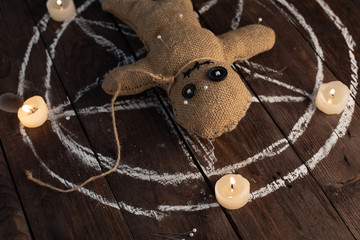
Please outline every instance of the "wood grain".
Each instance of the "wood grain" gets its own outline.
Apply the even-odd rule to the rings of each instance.
[[[90,184],[80,191],[72,194],[59,194],[37,186],[25,179],[24,170],[29,169],[40,179],[60,187],[78,183],[113,166],[116,150],[109,109],[110,97],[101,90],[102,79],[112,69],[121,65],[129,64],[147,55],[141,42],[133,31],[111,15],[102,11],[99,2],[94,0],[75,1],[79,14],[68,26],[46,19],[46,6],[39,0],[0,3],[0,29],[2,33],[0,40],[0,92],[17,92],[19,74],[29,41],[40,29],[39,40],[31,50],[25,76],[24,98],[39,94],[45,98],[50,110],[49,121],[39,128],[21,130],[16,114],[0,113],[0,137],[5,152],[0,150],[0,203],[1,222],[0,239],[163,239],[150,234],[162,232],[186,232],[195,227],[199,230],[193,239],[360,239],[359,189],[360,167],[358,159],[360,124],[360,106],[356,105],[349,119],[352,123],[345,129],[337,129],[338,124],[345,124],[340,115],[327,116],[318,110],[305,117],[305,111],[312,112],[316,92],[315,79],[323,77],[324,82],[339,80],[349,85],[357,70],[350,63],[351,54],[342,34],[316,0],[303,2],[275,0],[218,1],[194,0],[194,6],[199,15],[201,24],[219,35],[233,28],[259,22],[274,29],[277,36],[275,48],[238,65],[237,70],[251,91],[254,100],[247,114],[234,131],[216,139],[200,139],[176,125],[172,115],[171,104],[162,90],[152,89],[141,94],[118,98],[116,116],[122,151],[121,165],[116,173]],[[218,207],[213,193],[215,182],[223,175],[231,172],[240,173],[251,182],[252,201],[239,210],[229,211]],[[325,1],[346,27],[356,43],[359,41],[359,29],[356,24],[360,7],[357,1]],[[355,60],[360,61],[357,44],[352,51]],[[50,64],[49,84],[46,84],[46,64]],[[321,160],[313,169],[309,163],[310,159]],[[324,143],[335,136],[334,147]],[[306,23],[300,23],[297,14],[303,15]],[[323,51],[323,56],[314,40],[314,35]],[[352,95],[359,104],[358,96]],[[299,119],[306,122],[300,125]]]
[[[360,11],[360,7],[357,1],[331,1],[319,1],[315,2],[307,1],[302,4],[300,4],[295,1],[289,1],[306,19],[307,23],[313,28],[313,30],[318,37],[319,43],[323,51],[324,64],[328,67],[336,78],[350,87],[350,84],[358,73],[355,67],[359,64],[354,63],[353,68],[351,64],[352,59],[359,62],[359,47],[357,43],[359,42],[360,30],[354,23],[359,21],[360,17],[357,13]],[[311,44],[309,36],[299,24],[297,21],[292,21],[297,30],[301,33],[304,38]],[[357,95],[356,101],[359,103],[359,96]],[[289,14],[289,18],[293,19],[293,17]],[[279,3],[277,7],[282,7]]]
[[[314,171],[314,175],[323,187],[338,211],[356,238],[360,238],[359,219],[359,208],[357,203],[360,197],[357,190],[359,186],[358,181],[358,177],[360,173],[356,147],[359,142],[356,134],[351,136],[351,133],[356,133],[359,129],[358,119],[359,115],[358,105],[356,105],[352,117],[351,124],[344,135],[339,139],[337,144],[326,159],[319,166],[319,168]],[[351,48],[348,44],[352,38],[357,43],[359,39],[358,28],[353,26],[353,21],[358,17],[354,12],[360,10],[352,1],[345,5],[339,2],[327,1],[328,6],[327,10],[331,10],[341,24],[342,29],[338,29],[333,21],[320,6],[319,4],[313,4],[313,6],[297,4],[294,2],[291,3],[302,12],[319,37],[319,41],[324,50],[324,62],[337,79],[349,86],[353,83],[354,69],[358,64],[359,58],[356,54],[358,47]],[[328,125],[333,131],[340,122],[339,116],[326,116],[320,112],[322,117],[326,118],[323,129]],[[302,155],[309,158],[312,152],[304,148],[300,148]],[[303,29],[299,25],[294,24],[298,31],[303,33]],[[351,61],[351,53],[353,53],[355,62]],[[346,32],[341,30],[346,28],[349,35],[346,35]],[[330,81],[331,78],[325,77],[326,81]],[[353,211],[348,211],[350,205]],[[356,95],[356,100],[358,103],[358,95]],[[321,125],[317,124],[318,128]]]
[[[309,71],[301,74],[294,72],[281,78],[280,81],[287,83],[311,93],[312,82],[297,81],[297,78],[302,79],[308,79],[305,74],[313,75],[316,69],[316,64],[311,68],[304,66],[312,61],[309,56],[314,55],[312,49],[308,47],[306,41],[301,41],[301,37],[296,37],[297,33],[286,20],[282,19],[277,9],[270,6],[264,7],[258,3],[265,4],[260,1],[247,1],[241,19],[241,25],[245,25],[258,22],[258,18],[262,18],[262,23],[274,28],[276,33],[287,33],[276,37],[278,38],[274,49],[269,52],[262,54],[251,59],[267,67],[278,70],[284,69],[287,72],[295,69],[290,67],[292,62],[297,68],[302,69],[301,64]],[[265,111],[259,110],[258,103],[253,103],[245,118],[241,120],[238,129],[234,131],[242,134],[237,138],[241,139],[241,136],[251,136],[252,145],[263,148],[271,144],[266,141],[273,139],[281,139],[281,136],[287,137],[297,119],[301,116],[299,113],[303,112],[309,103],[292,106],[298,103],[281,103],[279,104],[267,103],[260,104],[266,106]],[[331,213],[332,217],[338,220],[332,223],[326,223],[323,225],[341,226],[341,231],[345,234],[341,237],[347,238],[352,238],[335,209],[333,209],[332,204],[322,192],[318,185],[316,180],[312,180],[310,176],[305,177],[307,178],[291,183],[291,189],[297,194],[308,194],[315,190],[318,199],[321,199],[320,202],[325,201],[327,206],[321,211],[326,214]],[[291,147],[289,149],[271,159],[271,164],[266,165],[266,170],[274,169],[272,176],[276,177],[277,172],[280,178],[285,176],[294,169],[301,164],[298,151],[290,151]],[[309,226],[322,225],[318,223],[318,217],[314,218],[312,224],[310,214],[313,210],[308,211],[308,207],[313,207],[318,211],[321,209],[315,204],[313,199],[297,195],[293,200],[283,201],[279,208],[288,211],[287,207],[284,206],[284,202],[291,202],[294,208],[289,207],[293,211],[300,210],[300,212],[295,214],[287,213],[286,215],[292,215],[297,217],[307,219],[308,226],[300,228],[308,230],[313,228]],[[217,9],[214,6],[210,17],[204,14],[204,18],[212,30],[218,34],[228,31],[230,29],[223,23],[231,23],[231,14],[222,14],[222,9],[227,9],[224,5]],[[254,91],[254,95],[277,96],[289,95],[291,93],[288,89],[277,88],[263,80],[257,80],[247,77],[246,79],[250,87]],[[339,238],[342,234],[338,234],[338,230],[334,231],[330,230],[323,234]],[[256,128],[257,132],[251,133],[248,127],[247,121],[252,124],[257,123]],[[236,156],[240,159],[246,159],[247,156],[241,157],[241,153],[237,153],[226,157],[226,159],[231,159],[231,156]],[[302,199],[305,209],[295,204],[296,199]],[[275,195],[280,194],[276,192],[270,196],[257,201],[266,202]],[[306,53],[297,53],[295,57],[290,56],[296,47],[298,51],[306,51]],[[283,226],[276,228],[280,237],[283,229],[290,229],[287,227]],[[221,152],[228,153],[235,150],[235,146],[232,146]],[[195,5],[198,10],[205,2],[196,2]],[[250,144],[240,151],[242,152],[249,151],[251,147]],[[236,3],[226,2],[232,6],[228,8],[236,9]],[[276,73],[269,74],[268,77],[276,77],[282,73]],[[265,164],[262,160],[252,165],[259,166]],[[310,231],[308,232],[302,232],[302,234],[310,236],[314,233]],[[264,121],[266,115],[271,115],[271,120]],[[284,118],[283,123],[276,122],[277,118]],[[304,189],[296,191],[293,187],[304,187]],[[279,160],[281,168],[276,167],[276,160]],[[241,169],[241,171],[246,177],[248,171]],[[287,132],[283,132],[284,126],[289,126]],[[289,234],[300,231],[289,231],[283,230]],[[261,115],[261,124],[259,124],[257,118]],[[216,142],[221,141],[227,142],[220,137]],[[280,197],[291,197],[284,193]],[[272,217],[276,219],[279,213],[272,215]],[[242,140],[236,140],[243,146]],[[253,236],[253,230],[247,237]],[[221,155],[219,162],[224,162]],[[264,176],[271,174],[261,174],[262,179]],[[267,132],[271,132],[271,136],[266,135]],[[326,76],[331,75],[327,70]],[[262,181],[256,179],[257,184]],[[268,108],[274,109],[271,113]],[[287,37],[292,39],[282,40]],[[214,149],[219,149],[216,144]],[[280,135],[276,138],[276,132]],[[297,238],[294,236],[288,235],[292,238]],[[297,45],[294,48],[291,44]],[[275,124],[271,122],[275,119]],[[304,184],[304,180],[309,182]],[[279,127],[280,131],[275,130]],[[262,209],[264,212],[269,210]],[[323,202],[318,205],[324,205]],[[250,122],[247,118],[251,118]],[[317,216],[321,213],[317,212]],[[240,127],[243,125],[247,127]]]
[[[0,238],[3,239],[32,239],[24,213],[13,181],[3,152],[0,145],[0,173],[1,171],[0,180]]]
[[[220,33],[227,31],[228,30],[225,26],[224,30],[223,25],[219,25],[218,23],[222,16],[234,16],[231,14],[222,14],[226,11],[227,13],[232,11],[230,11],[230,9],[234,10],[235,9],[234,4],[231,5],[230,3],[226,3],[213,10],[216,11],[216,12],[218,16],[212,18],[208,21],[212,21],[211,19],[213,19],[218,25],[219,29],[215,29],[215,32]],[[289,230],[289,227],[281,226],[283,227],[278,227],[275,229],[281,229],[277,234],[280,234],[277,236],[281,236],[281,234],[286,234],[281,232],[281,230],[286,229],[284,232],[293,238],[296,238],[296,234],[293,232],[298,232],[295,230]],[[345,228],[342,222],[341,218],[337,217],[337,223],[332,223],[333,227],[340,223],[342,226],[342,230],[341,231],[345,233],[346,237],[344,238],[351,237],[352,236],[345,232],[347,232],[346,226]],[[320,192],[319,197],[321,198],[319,199],[327,198],[321,192],[322,190],[321,189],[317,187],[317,182],[312,180],[310,184],[316,186],[312,190],[316,189],[316,191]],[[195,143],[197,142],[190,138],[190,141],[188,137],[188,143],[196,153],[196,148],[197,149],[202,148]],[[332,209],[331,203],[327,200],[325,200],[327,207],[322,211],[325,213],[329,211],[329,209]],[[304,213],[304,219],[308,219],[309,216],[306,216],[306,214],[310,214],[311,210],[309,212],[305,211],[300,206],[300,215]],[[313,220],[315,221],[311,223],[306,227],[303,228],[305,229],[313,229],[311,226],[317,223],[318,223],[318,221],[317,217]],[[267,130],[274,128],[278,128],[274,125],[270,123],[269,125],[274,127],[272,127],[267,126],[263,128]],[[278,212],[271,217],[278,218],[280,223],[282,217],[278,216]],[[266,115],[267,113],[265,112],[261,114],[259,110],[255,110],[256,114],[259,115]],[[307,234],[310,236],[315,233],[310,231],[313,231],[311,230],[307,232],[306,231],[305,235]],[[225,153],[230,152],[234,147],[230,148],[232,149],[226,149],[226,151],[221,151]],[[332,214],[334,218],[337,214],[336,211],[332,210]],[[282,170],[280,171],[275,172],[281,177],[281,173],[284,169],[280,169]],[[333,237],[337,235],[336,230],[329,234],[334,234]],[[201,152],[197,154],[196,155],[196,157],[201,159],[202,158],[198,154],[202,154]],[[291,214],[291,216],[299,216],[299,212],[295,214]],[[286,160],[288,158],[295,158],[290,156],[291,154],[288,156],[285,156]],[[292,184],[288,186],[293,190],[294,184]],[[254,232],[252,228],[251,231],[251,237],[253,237]],[[298,160],[296,163],[301,166],[301,161]],[[254,136],[254,134],[244,134],[247,136]],[[255,22],[253,18],[252,20],[247,23],[251,23]],[[318,206],[314,206],[314,209],[319,210]],[[314,203],[313,199],[312,198],[309,202],[310,203]],[[273,178],[277,179],[276,178],[276,174],[273,174]],[[303,40],[302,45],[306,45],[305,40],[304,42]],[[305,108],[301,109],[298,109],[299,112],[305,109]],[[308,52],[312,52],[311,49],[308,49]],[[305,187],[306,191],[308,191],[308,187]],[[266,224],[257,224],[263,226]],[[267,9],[267,11],[271,12],[271,10]],[[268,136],[263,138],[268,139]],[[206,145],[206,142],[201,144]],[[249,149],[249,146],[247,146],[246,149]],[[323,203],[318,204],[323,206]],[[263,236],[267,235],[269,235],[264,233]],[[304,204],[308,207],[310,205]],[[283,206],[278,207],[282,209]],[[199,6],[201,6],[201,3],[199,3]],[[325,226],[328,223],[324,223]],[[270,228],[274,230],[274,227]],[[287,172],[285,169],[285,174]],[[204,162],[206,163],[205,158]],[[303,191],[303,189],[299,191]],[[295,155],[293,152],[292,154]],[[268,121],[271,122],[271,120]],[[259,145],[259,143],[256,144]],[[297,156],[294,157],[297,158]],[[281,167],[284,168],[284,166]],[[231,21],[226,21],[229,22]],[[296,61],[295,59],[294,62]],[[279,70],[281,69],[280,67]],[[241,120],[244,121],[246,120]],[[237,154],[232,154],[235,155]],[[293,203],[294,199],[292,202]],[[304,221],[299,221],[302,222]],[[327,234],[329,233],[324,233]]]
[[[96,182],[91,185],[89,191],[97,192],[98,196],[109,200],[109,205],[99,205],[98,200],[92,200],[82,193],[60,194],[38,186],[27,180],[24,173],[25,169],[33,170],[35,176],[42,180],[61,187],[69,186],[49,175],[54,174],[65,176],[68,181],[75,183],[80,182],[100,172],[100,168],[95,160],[91,168],[78,163],[70,149],[63,145],[62,139],[58,138],[54,132],[54,127],[49,120],[40,128],[24,130],[32,142],[33,146],[37,151],[38,157],[35,156],[26,140],[19,132],[19,123],[15,116],[1,117],[2,133],[2,140],[15,181],[16,186],[19,191],[29,224],[35,239],[77,239],[82,238],[99,239],[103,238],[112,239],[119,238],[132,239],[132,235],[128,229],[127,224],[122,216],[118,206],[106,181],[102,180]],[[3,41],[7,42],[6,48],[10,54],[11,70],[6,78],[6,91],[17,92],[18,76],[22,61],[29,42],[34,33],[34,23],[25,2],[21,4],[13,2],[6,3],[2,2],[0,8],[4,17],[0,31],[8,33],[2,36]],[[45,97],[45,88],[43,80],[46,75],[45,69],[46,63],[46,50],[40,38],[38,43],[32,48],[30,60],[26,70],[26,87],[24,91],[24,98],[37,94]],[[55,90],[51,94],[51,102],[47,102],[49,107],[66,102],[67,97],[52,67],[51,83]],[[76,118],[68,121],[64,127],[71,132],[78,143],[88,147],[89,144]],[[50,112],[50,118],[53,122],[54,112]],[[54,172],[47,172],[47,167]],[[64,123],[59,121],[59,127]],[[65,110],[72,110],[70,106]],[[91,192],[84,192],[93,196]]]
[[[312,89],[314,82],[309,79],[315,79],[317,68],[316,55],[311,54],[311,49],[299,41],[300,37],[295,30],[291,28],[290,24],[284,24],[290,20],[287,14],[282,18],[277,5],[273,5],[265,1],[247,1],[247,6],[241,20],[248,23],[255,22],[258,17],[263,18],[263,23],[269,25],[274,28],[277,35],[277,42],[274,49],[270,51],[275,55],[265,53],[253,59],[256,63],[278,70],[282,69],[285,71],[271,72],[262,72],[258,73],[296,87],[305,90],[309,93],[316,94]],[[343,197],[348,200],[340,201],[334,197],[333,190],[330,194],[328,188],[335,189],[334,185],[339,186],[335,182],[345,177],[344,183],[353,179],[355,185],[358,172],[357,168],[344,167],[346,163],[343,156],[354,165],[358,165],[350,160],[347,156],[352,154],[345,154],[344,150],[349,143],[341,144],[341,139],[338,144],[333,148],[331,152],[317,167],[312,174],[315,176],[316,181],[320,183],[331,203],[351,230],[352,234],[358,237],[358,230],[353,223],[358,221],[357,211],[353,214],[349,214],[343,210],[351,208],[359,209],[355,203],[358,199],[358,195],[353,193],[356,186],[348,188],[349,193],[343,192]],[[317,111],[312,118],[306,131],[297,141],[292,143],[295,151],[302,161],[305,162],[313,156],[327,139],[339,120],[339,116],[329,116]],[[296,103],[284,103],[276,104],[265,102],[262,103],[281,131],[286,136],[290,136],[293,124],[299,119],[295,116],[300,116],[311,103],[308,101]],[[242,71],[247,81],[251,88],[257,95],[274,96],[282,96],[292,94],[288,90],[277,87],[259,78],[255,79]],[[318,35],[323,42],[327,49],[333,47],[332,42],[335,42],[340,45],[341,36],[330,42],[326,40],[328,35],[324,33]],[[323,74],[325,81],[329,81],[338,80],[332,75],[333,69],[329,70],[325,65]],[[332,24],[331,22],[318,24],[315,17],[309,17],[312,21],[312,26],[316,26],[318,30],[324,26],[328,26]],[[344,59],[347,53],[345,50],[344,55],[339,54],[341,49],[337,48],[337,62],[339,58]],[[301,11],[306,15],[313,12],[310,6],[306,11]],[[300,27],[305,36],[304,28],[297,23],[298,30]],[[313,67],[306,67],[306,65],[313,61]],[[249,68],[253,72],[259,70]],[[299,73],[299,69],[307,69]],[[348,71],[343,71],[343,74],[348,74]],[[326,50],[324,54],[330,54]],[[240,64],[243,66],[249,67],[245,64]],[[286,11],[282,7],[281,11]],[[294,57],[289,56],[294,53]],[[293,17],[293,22],[296,22]]]
[[[119,104],[129,108],[116,113],[122,151],[121,155],[120,174],[112,174],[107,178],[117,202],[131,206],[123,209],[124,216],[135,239],[152,239],[151,233],[168,232],[185,232],[195,228],[202,229],[195,235],[199,239],[218,239],[222,237],[229,239],[237,239],[236,235],[222,210],[218,207],[202,211],[182,211],[162,210],[168,205],[188,208],[199,203],[214,203],[215,199],[198,170],[194,165],[193,160],[187,151],[158,99],[152,90],[136,96],[119,98]],[[90,91],[77,100],[77,96],[80,90],[94,83],[98,77],[102,78],[105,74],[118,65],[128,64],[127,60],[133,61],[134,57],[125,43],[120,32],[102,28],[94,24],[88,25],[89,29],[102,38],[103,43],[114,44],[119,52],[124,52],[124,58],[116,59],[106,47],[98,42],[86,31],[87,27],[78,22],[69,26],[62,38],[56,51],[56,57],[53,61],[60,78],[91,143],[92,147],[100,162],[104,171],[114,164],[116,153],[110,113],[104,113],[93,111],[95,115],[84,113],[84,109],[103,106],[109,104],[111,97],[101,89],[101,81]],[[78,17],[88,20],[111,24],[113,19],[110,15],[102,12],[99,3],[95,2]],[[57,26],[53,23],[49,23],[50,31],[44,32],[43,37],[49,49]],[[177,174],[193,174],[198,177],[194,179],[176,181]],[[141,216],[142,212],[153,212],[152,216]],[[147,176],[140,176],[137,169],[142,169]],[[73,39],[72,32],[77,31],[77,37]],[[159,219],[153,219],[156,213]],[[73,49],[70,54],[66,49]]]

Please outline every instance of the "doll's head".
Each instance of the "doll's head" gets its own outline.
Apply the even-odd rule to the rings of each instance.
[[[214,138],[219,136],[223,133],[233,130],[239,121],[245,114],[251,102],[251,97],[249,92],[238,74],[233,69],[229,63],[225,62],[208,59],[192,61],[175,76],[175,80],[170,90],[169,96],[171,100],[176,121],[184,128],[202,137],[209,138]]]

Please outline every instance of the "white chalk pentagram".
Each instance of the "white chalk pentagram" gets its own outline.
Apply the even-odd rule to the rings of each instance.
[[[50,110],[49,118],[53,130],[63,142],[64,146],[70,150],[75,146],[79,151],[72,151],[82,162],[99,170],[96,159],[94,158],[92,150],[80,145],[70,136],[63,132],[64,128],[57,124],[57,120],[63,118],[68,119],[76,114],[72,111],[62,111],[71,104],[67,98],[60,106],[52,106],[50,96],[51,87],[50,78],[52,60],[56,55],[56,45],[70,23],[77,23],[85,34],[94,39],[96,43],[119,59],[119,65],[131,64],[134,60],[131,56],[127,56],[110,41],[92,31],[89,25],[94,24],[112,30],[117,30],[116,26],[112,23],[87,20],[78,16],[84,11],[96,0],[88,0],[78,8],[76,17],[62,24],[53,42],[50,46],[50,52],[47,56],[47,73],[44,84],[46,89],[45,97]],[[294,143],[305,131],[316,109],[313,101],[294,126],[287,139],[283,138],[275,142],[255,155],[238,163],[218,169],[214,169],[214,164],[217,160],[214,151],[213,143],[210,139],[206,145],[195,137],[200,149],[186,136],[186,140],[193,146],[195,152],[205,152],[204,156],[208,166],[202,166],[208,176],[220,175],[232,172],[260,160],[280,154],[290,146],[288,140]],[[263,197],[294,181],[307,175],[308,169],[313,170],[318,162],[324,159],[335,145],[339,137],[343,136],[351,121],[355,105],[355,101],[350,97],[347,107],[342,114],[338,123],[330,137],[312,158],[302,165],[282,177],[251,193],[251,200]],[[323,66],[320,57],[324,59],[322,50],[315,34],[312,29],[295,7],[284,0],[275,0],[280,4],[284,6],[295,18],[309,35],[316,51],[320,56],[316,56],[318,66],[313,93],[309,94],[302,90],[287,86],[275,79],[270,79],[257,73],[249,73],[253,76],[289,89],[301,94],[301,97],[293,96],[259,96],[260,101],[266,101],[271,103],[282,102],[300,102],[312,97],[323,80],[322,70]],[[121,208],[134,214],[150,217],[160,220],[170,211],[197,211],[219,206],[217,203],[211,203],[192,205],[175,206],[171,205],[159,205],[156,210],[147,210],[120,202],[116,203],[109,201],[85,188],[81,188],[80,192],[103,204],[117,209]],[[153,170],[136,168],[124,164],[119,167],[117,173],[138,179],[164,185],[177,185],[184,181],[202,178],[201,174],[191,172],[171,174],[166,173],[160,174]],[[356,96],[357,76],[358,67],[353,52],[355,43],[344,25],[323,0],[315,0],[332,20],[343,36],[349,49],[350,67],[352,71],[350,90],[353,96]],[[46,13],[34,30],[34,34],[29,42],[19,74],[18,96],[23,96],[26,82],[25,77],[27,65],[30,58],[32,47],[38,43],[40,33],[46,30],[49,17]],[[116,111],[154,107],[163,111],[161,106],[151,94],[147,99],[137,99],[117,102]],[[76,185],[59,176],[45,165],[24,128],[20,125],[20,131],[24,140],[30,147],[35,156],[47,172],[53,177],[57,179],[68,187]],[[99,114],[110,111],[110,105],[96,107],[96,112],[89,109],[80,109],[78,114]],[[103,165],[108,168],[112,167],[114,160],[99,153],[99,158]],[[93,87],[92,84],[80,90],[75,97],[75,102]],[[217,0],[210,0],[204,7],[200,14],[205,12],[212,7],[217,4]],[[238,13],[233,20],[233,23],[241,19],[242,1],[240,0]],[[190,157],[186,149],[182,147],[186,156]],[[132,34],[121,30],[129,36],[136,37]],[[172,129],[176,133],[171,123],[167,122]],[[156,176],[149,180],[149,174]],[[165,120],[168,116],[163,112]],[[240,66],[244,70],[250,70]],[[83,161],[85,155],[87,161]],[[259,101],[253,98],[254,102]]]

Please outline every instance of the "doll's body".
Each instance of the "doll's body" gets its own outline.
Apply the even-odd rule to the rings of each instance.
[[[251,102],[251,96],[239,76],[230,66],[234,61],[247,59],[259,53],[272,48],[275,40],[275,35],[271,28],[260,25],[252,25],[217,36],[210,31],[201,27],[196,17],[190,0],[103,0],[103,9],[110,12],[129,25],[136,31],[148,51],[146,58],[140,60],[133,64],[121,67],[113,71],[106,77],[103,87],[106,92],[114,94],[117,89],[121,88],[120,95],[127,95],[139,93],[151,87],[159,86],[166,90],[171,100],[176,121],[182,126],[200,136],[209,138],[216,137],[235,128],[238,122],[245,114]]]

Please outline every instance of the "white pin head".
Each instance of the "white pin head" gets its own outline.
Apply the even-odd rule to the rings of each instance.
[[[183,18],[183,14],[181,12],[179,15],[180,20],[181,19]]]
[[[188,103],[188,101],[186,100],[184,100],[184,104],[187,105]]]
[[[157,35],[157,39],[159,39],[168,49],[169,51],[170,49],[167,44],[166,44],[162,38],[162,36],[161,35]]]
[[[206,84],[204,87],[204,90],[207,90],[208,88],[208,86]]]
[[[258,23],[261,23],[263,19],[262,18],[258,18]]]

